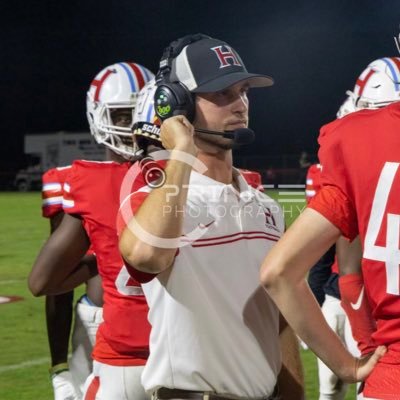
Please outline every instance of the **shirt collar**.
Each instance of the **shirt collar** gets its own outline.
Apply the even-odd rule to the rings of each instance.
[[[225,184],[221,182],[215,180],[209,177],[192,170],[189,183],[189,192],[191,189],[196,191],[196,193],[203,194],[207,194],[211,196],[216,199],[219,199],[225,191],[229,190],[233,191],[237,193],[237,189],[231,184]],[[239,188],[239,194],[240,200],[247,203],[251,201],[255,196],[254,192],[240,173],[236,168],[233,168],[233,174],[237,181]]]

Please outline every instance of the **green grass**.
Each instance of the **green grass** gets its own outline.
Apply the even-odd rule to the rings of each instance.
[[[36,254],[43,243],[48,233],[48,222],[41,218],[41,202],[40,193],[0,193],[0,218],[2,222],[2,228],[0,234],[0,295],[13,295],[22,296],[25,300],[9,304],[0,304],[0,314],[1,318],[0,337],[1,348],[0,357],[0,399],[8,400],[25,399],[52,399],[52,394],[48,378],[48,362],[43,361],[37,365],[29,366],[7,371],[6,367],[30,362],[48,357],[47,339],[45,327],[44,310],[44,299],[35,299],[27,289],[26,278]]]
[[[34,298],[27,289],[26,278],[39,249],[48,236],[48,221],[41,217],[41,204],[40,193],[0,193],[0,218],[2,228],[0,232],[0,296],[21,296],[25,300],[8,304],[0,304],[0,400],[51,400],[53,396],[48,374],[49,358],[44,313],[44,298]],[[309,351],[302,351],[302,356],[306,377],[307,400],[318,400],[318,390],[317,373],[315,356]],[[278,200],[282,205],[288,225],[292,222],[305,205],[303,197],[286,195],[275,191],[269,194]],[[353,386],[345,400],[355,399]],[[292,203],[284,200],[288,198],[294,198],[299,201]]]

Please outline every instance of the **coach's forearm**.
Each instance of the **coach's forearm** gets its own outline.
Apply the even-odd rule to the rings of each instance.
[[[152,190],[123,232],[119,244],[121,253],[125,260],[137,269],[145,272],[158,273],[170,267],[175,257],[183,227],[183,214],[187,199],[188,186],[192,167],[187,163],[174,159],[174,151],[172,151],[170,160],[165,170],[166,180],[163,186]]]

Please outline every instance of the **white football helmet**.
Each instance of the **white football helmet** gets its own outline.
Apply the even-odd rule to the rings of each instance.
[[[137,99],[133,120],[133,131],[137,145],[142,151],[146,151],[148,144],[153,144],[161,148],[160,129],[161,122],[155,112],[154,105],[154,96],[157,86],[154,78],[152,80],[148,82],[140,92]]]
[[[137,97],[139,92],[149,80],[154,79],[154,74],[146,68],[138,64],[129,62],[121,62],[109,66],[103,69],[93,80],[87,93],[87,116],[91,132],[97,143],[105,145],[116,153],[129,160],[135,156],[137,149],[133,147],[132,133],[133,115],[136,104]],[[112,119],[112,112],[118,109],[131,109],[132,117],[130,126],[117,126]]]
[[[342,105],[337,113],[337,117],[340,118],[351,112],[363,109],[375,109],[383,107],[393,102],[400,100],[400,58],[396,57],[387,57],[375,60],[369,64],[365,70],[361,73],[356,82],[353,92],[347,90],[348,97]]]

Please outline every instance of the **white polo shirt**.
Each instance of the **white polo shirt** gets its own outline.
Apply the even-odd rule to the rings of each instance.
[[[205,232],[202,237],[180,249],[173,266],[143,286],[150,310],[149,318],[152,328],[150,339],[150,356],[142,376],[142,383],[147,391],[152,391],[160,387],[208,391],[248,398],[256,398],[272,394],[281,365],[279,342],[279,316],[277,308],[259,284],[259,269],[266,255],[285,230],[282,210],[272,199],[247,185],[244,179],[239,175],[240,194],[236,192],[232,185],[226,185],[193,171],[191,174],[187,205],[184,220],[184,233],[187,234],[200,226]]]

